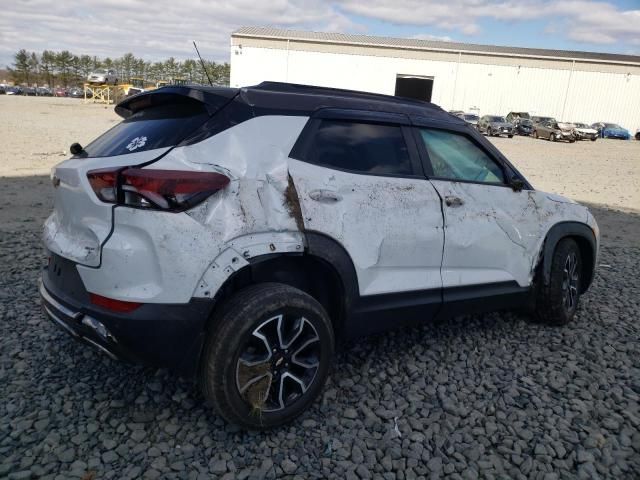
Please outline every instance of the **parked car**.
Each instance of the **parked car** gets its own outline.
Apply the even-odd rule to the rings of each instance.
[[[532,134],[534,138],[541,138],[553,141],[567,141],[571,143],[575,142],[574,128],[573,124],[551,121],[545,121],[534,125],[533,134]]]
[[[45,222],[43,238],[49,257],[39,289],[47,316],[66,332],[111,357],[170,368],[197,378],[206,396],[225,420],[250,428],[267,428],[291,421],[317,398],[328,374],[337,341],[396,327],[471,312],[532,305],[535,319],[558,326],[573,319],[581,296],[590,286],[597,260],[599,230],[588,209],[567,198],[535,190],[519,171],[482,135],[435,105],[389,96],[317,87],[266,82],[257,86],[238,89],[218,87],[168,87],[126,98],[114,110],[125,119],[85,147],[71,145],[74,156],[53,168],[54,212]]]
[[[592,125],[592,128],[597,130],[600,137],[605,138],[611,138],[627,140],[631,138],[630,132],[622,127],[614,123],[599,122]]]
[[[640,141],[640,129],[637,129],[637,130],[635,134],[635,139]]]
[[[23,95],[30,96],[35,96],[37,95],[36,88],[32,87],[24,87],[23,90]]]
[[[459,116],[459,117],[467,123],[473,126],[477,126],[479,120],[479,116],[475,114],[471,113],[464,113]]]
[[[95,84],[111,84],[116,85],[118,82],[117,73],[113,70],[108,70],[104,69],[102,70],[98,70],[89,74],[87,78],[88,83]]]
[[[52,96],[53,94],[52,90],[50,88],[46,87],[37,87],[36,90],[36,95],[39,96]]]
[[[574,127],[574,133],[577,140],[587,140],[596,141],[598,137],[598,131],[595,129],[584,123],[577,122],[573,122]]]
[[[0,95],[2,94],[6,94],[6,90],[7,86],[5,85],[0,85]]]
[[[477,124],[477,128],[479,132],[492,136],[497,136],[506,135],[510,138],[512,138],[514,134],[514,126],[503,117],[494,115],[485,115],[480,118]]]
[[[530,136],[533,131],[533,122],[529,119],[521,118],[516,121],[515,126],[515,132],[519,135]]]
[[[550,122],[557,123],[557,121],[554,117],[540,116],[533,116],[532,115],[531,120],[534,125],[534,126],[540,123],[546,122]]]
[[[84,90],[80,88],[75,87],[68,90],[67,95],[68,96],[72,98],[84,98]]]
[[[21,87],[17,86],[11,86],[6,88],[6,95],[23,95],[23,90]]]
[[[506,117],[506,120],[511,123],[516,124],[517,120],[521,119],[525,119],[530,120],[531,118],[528,112],[509,112]]]

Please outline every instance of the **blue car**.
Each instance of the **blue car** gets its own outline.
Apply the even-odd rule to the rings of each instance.
[[[631,137],[630,132],[617,124],[611,123],[598,122],[592,125],[592,128],[598,130],[599,136],[602,138],[611,138],[629,140]]]

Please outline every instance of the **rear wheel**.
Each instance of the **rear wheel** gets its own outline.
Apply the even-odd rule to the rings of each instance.
[[[533,133],[533,138],[536,139],[538,139],[538,133],[535,129]]]
[[[556,134],[552,133],[549,135],[549,139],[554,142],[557,141],[557,138]]]
[[[565,238],[558,243],[554,252],[552,260],[548,286],[540,279],[536,294],[536,301],[535,316],[538,321],[553,325],[564,325],[572,320],[576,312],[580,295],[580,288],[582,261],[578,245],[573,239]]]
[[[209,333],[203,355],[201,379],[204,394],[224,420],[252,429],[263,429],[285,424],[301,414],[315,399],[325,382],[334,353],[334,336],[330,320],[322,306],[312,297],[298,289],[283,284],[266,283],[249,287],[239,292],[228,301],[214,320],[215,326]]]
[[[592,136],[591,141],[596,141],[597,139],[597,137],[593,137]],[[639,137],[638,139],[640,139]]]

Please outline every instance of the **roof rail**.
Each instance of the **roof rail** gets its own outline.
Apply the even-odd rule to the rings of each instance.
[[[311,95],[326,95],[374,100],[405,104],[439,109],[441,108],[430,102],[414,99],[376,93],[353,90],[309,85],[270,81],[265,81],[255,86],[247,87],[251,89],[287,93],[295,93]]]

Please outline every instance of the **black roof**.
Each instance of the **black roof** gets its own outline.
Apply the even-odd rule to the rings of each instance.
[[[274,115],[299,115],[310,116],[319,109],[328,108],[375,111],[434,118],[450,121],[464,121],[449,114],[436,105],[428,102],[387,95],[349,90],[278,82],[264,82],[254,86],[239,88],[196,86],[169,86],[136,95],[126,99],[116,106],[116,112],[126,118],[134,113],[151,105],[165,103],[169,98],[182,97],[201,102],[213,113],[232,100],[242,103],[254,110],[258,114],[264,114],[265,110]]]

